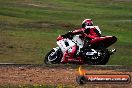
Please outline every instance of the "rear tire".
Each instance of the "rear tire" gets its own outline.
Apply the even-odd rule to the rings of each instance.
[[[87,64],[94,65],[104,65],[109,61],[110,55],[108,49],[102,49],[100,52],[103,54],[96,59],[88,58]]]

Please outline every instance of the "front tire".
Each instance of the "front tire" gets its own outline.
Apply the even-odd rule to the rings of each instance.
[[[53,48],[49,53],[48,52],[44,59],[44,63],[48,65],[53,64],[59,64],[62,58],[62,53],[60,49],[59,48],[56,52]]]

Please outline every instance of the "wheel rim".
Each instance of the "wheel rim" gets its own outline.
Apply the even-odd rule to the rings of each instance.
[[[92,64],[98,64],[104,60],[106,53],[104,52],[100,52],[101,54],[101,56],[98,56],[98,55],[90,58],[89,62]]]
[[[48,57],[48,61],[51,61],[49,62],[56,60],[57,58],[56,52],[54,50]]]

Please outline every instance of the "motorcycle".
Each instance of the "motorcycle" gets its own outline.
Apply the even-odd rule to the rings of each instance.
[[[61,62],[61,60],[63,56],[64,52],[68,51],[69,52],[71,51],[71,47],[75,45],[76,43],[77,48],[76,55],[75,54],[76,59],[71,59],[69,58],[71,57],[67,57],[68,58],[68,63],[78,64],[82,64],[97,65],[104,65],[109,61],[110,55],[114,54],[115,51],[116,53],[116,49],[108,50],[107,48],[113,44],[117,41],[117,38],[114,36],[104,36],[88,41],[90,40],[86,38],[86,37],[82,39],[79,34],[77,35],[73,35],[70,33],[68,33],[64,35],[65,37],[60,36],[56,39],[59,39],[57,40],[57,44],[58,46],[54,48],[49,52],[46,55],[44,61],[45,64],[60,64]],[[73,41],[74,43],[72,43]]]

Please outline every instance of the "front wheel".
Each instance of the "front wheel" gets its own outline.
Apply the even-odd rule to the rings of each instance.
[[[48,53],[47,54],[44,59],[44,63],[48,65],[51,64],[59,64],[62,58],[62,53],[60,49],[59,48],[57,49],[53,49]]]

